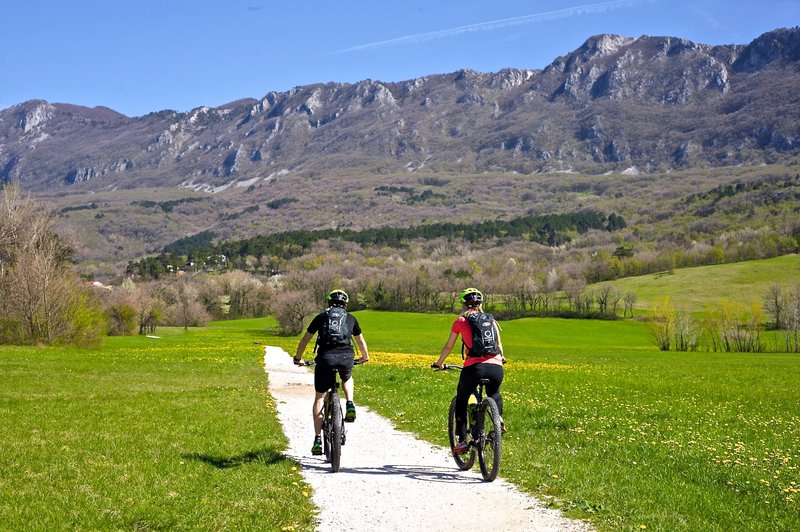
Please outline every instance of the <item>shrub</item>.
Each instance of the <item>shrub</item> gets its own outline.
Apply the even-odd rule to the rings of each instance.
[[[137,324],[137,311],[130,305],[126,303],[110,304],[106,309],[106,314],[108,322],[108,334],[114,336],[125,336],[134,334]]]

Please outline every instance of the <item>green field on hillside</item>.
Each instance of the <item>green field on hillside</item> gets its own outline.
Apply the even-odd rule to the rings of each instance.
[[[637,295],[636,308],[649,309],[655,301],[668,297],[677,310],[695,312],[702,311],[709,305],[714,305],[723,299],[740,302],[746,305],[763,302],[764,297],[771,286],[793,287],[800,286],[800,255],[789,255],[770,259],[681,269],[642,276],[623,278],[609,283],[622,293],[632,292]]]
[[[112,338],[98,350],[3,347],[0,351],[0,431],[0,521],[6,529],[173,529],[312,530],[313,508],[296,464],[282,455],[285,445],[262,367],[263,344],[280,345],[292,353],[298,338],[274,336],[272,319],[220,322],[202,330],[159,329],[157,338]],[[798,482],[800,427],[800,356],[783,354],[661,353],[651,343],[646,325],[632,321],[595,321],[529,318],[501,323],[508,361],[504,386],[506,433],[501,475],[551,505],[606,530],[795,530],[800,528],[800,488]],[[459,376],[430,370],[455,316],[367,311],[356,313],[372,351],[373,363],[355,370],[357,402],[388,416],[398,427],[441,445],[446,445],[446,412]],[[358,454],[349,454],[346,462],[358,461]]]

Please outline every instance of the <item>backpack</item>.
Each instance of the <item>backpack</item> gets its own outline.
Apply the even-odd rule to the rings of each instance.
[[[314,351],[316,352],[320,348],[326,351],[336,348],[349,348],[351,345],[351,332],[347,323],[347,313],[344,308],[336,306],[330,306],[325,312],[327,319],[324,320],[318,332],[317,340]]]
[[[484,312],[475,312],[464,316],[470,325],[471,330],[472,348],[468,351],[467,356],[472,357],[477,357],[492,354],[497,354],[499,351],[495,329],[495,322],[492,315]],[[466,346],[462,342],[462,355]]]

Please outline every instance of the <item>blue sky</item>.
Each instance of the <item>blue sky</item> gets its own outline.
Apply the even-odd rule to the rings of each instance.
[[[266,93],[318,82],[354,82],[365,79],[399,81],[466,68],[492,73],[506,67],[539,69],[581,45],[591,35],[609,33],[632,37],[667,34],[706,44],[746,44],[767,30],[800,25],[800,3],[796,0],[542,0],[404,0],[400,2],[363,1],[181,0],[74,0],[66,3],[49,0],[4,1],[0,9],[3,30],[0,48],[0,110],[33,98],[92,107],[106,106],[133,117],[165,109],[186,111],[203,105],[213,107],[244,97],[262,98]]]

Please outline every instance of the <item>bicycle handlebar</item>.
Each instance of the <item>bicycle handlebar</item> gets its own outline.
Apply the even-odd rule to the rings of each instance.
[[[436,371],[458,370],[463,370],[463,366],[457,365],[455,365],[443,364],[441,368],[439,367],[435,364],[431,364],[430,368],[432,368]]]

